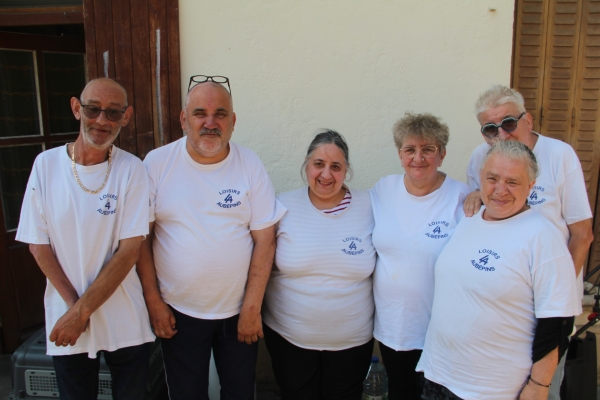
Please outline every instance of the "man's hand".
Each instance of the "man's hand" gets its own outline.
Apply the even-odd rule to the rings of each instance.
[[[246,342],[247,344],[251,344],[258,341],[259,339],[264,337],[262,326],[262,320],[260,312],[254,312],[246,311],[242,310],[239,317],[238,326],[238,340],[241,342]]]
[[[49,340],[56,343],[54,344],[58,347],[62,346],[75,345],[81,334],[86,330],[89,323],[89,317],[83,317],[78,307],[71,307],[56,323],[49,336]]]
[[[156,336],[161,338],[168,339],[172,337],[177,333],[176,324],[176,320],[169,306],[161,299],[157,299],[151,302],[145,301],[148,309],[151,325]]]
[[[549,388],[537,385],[532,382],[528,380],[526,384],[523,388],[519,396],[519,400],[547,400],[549,392]]]
[[[481,195],[479,190],[475,190],[468,195],[465,199],[463,206],[464,212],[466,217],[471,217],[477,213],[480,209],[482,205]]]

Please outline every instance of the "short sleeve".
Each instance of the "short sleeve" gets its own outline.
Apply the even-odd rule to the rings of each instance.
[[[555,227],[548,224],[545,235],[533,244],[534,256],[532,261],[531,280],[534,296],[535,314],[537,318],[564,317],[578,315],[582,312],[577,290],[573,262],[562,235]]]
[[[143,163],[146,170],[148,180],[149,198],[148,204],[149,208],[148,212],[149,214],[149,223],[155,222],[156,218],[156,204],[157,182],[157,176],[153,173],[152,169],[152,165],[149,161],[150,159],[150,155],[146,157]]]
[[[264,167],[261,163],[257,181],[252,186],[249,196],[249,200],[251,208],[250,230],[261,230],[273,225],[281,219],[287,210],[284,205],[275,198],[275,191],[271,181]]]
[[[583,172],[578,158],[574,150],[570,149],[570,157],[566,157],[565,161],[565,167],[568,171],[565,176],[562,193],[560,193],[561,199],[562,214],[565,221],[568,225],[588,219],[592,218],[592,214],[587,193]]]
[[[146,207],[149,203],[149,194],[148,177],[145,169],[140,160],[134,159],[131,163],[131,172],[127,184],[121,228],[119,236],[119,240],[139,236],[147,236],[149,228],[149,219]]]
[[[40,160],[39,156],[35,162],[30,176],[27,185],[22,205],[19,223],[16,236],[16,240],[26,243],[33,244],[50,244],[47,223],[44,211],[42,188],[38,174]]]

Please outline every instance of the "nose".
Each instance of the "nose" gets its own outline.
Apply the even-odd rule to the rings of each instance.
[[[323,168],[320,175],[324,178],[327,179],[331,177],[332,176],[331,171],[329,167],[324,167],[326,168]]]
[[[112,122],[107,119],[105,110],[102,110],[99,115],[95,118],[95,121],[100,124],[106,124]]]
[[[502,140],[506,140],[510,135],[510,133],[505,131],[502,127],[498,127],[498,139]]]
[[[507,187],[508,189],[508,185],[504,182],[500,181],[501,182],[497,182],[495,186],[495,193],[499,195],[503,195],[507,193],[508,192]]]
[[[217,127],[216,120],[216,119],[214,116],[210,115],[208,116],[207,116],[205,121],[204,126],[209,129],[213,129]]]

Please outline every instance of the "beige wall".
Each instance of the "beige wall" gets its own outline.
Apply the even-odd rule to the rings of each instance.
[[[451,136],[447,157],[441,170],[464,182],[466,165],[472,149],[482,141],[473,111],[473,105],[479,93],[495,83],[509,84],[515,0],[251,0],[180,0],[181,58],[183,92],[187,89],[188,79],[192,74],[224,75],[230,78],[235,109],[238,119],[233,140],[256,151],[267,168],[278,192],[290,190],[301,185],[299,171],[306,149],[318,128],[336,129],[346,137],[355,174],[351,186],[364,189],[371,187],[381,176],[402,172],[391,137],[392,124],[407,111],[432,113],[440,117],[450,126]]]

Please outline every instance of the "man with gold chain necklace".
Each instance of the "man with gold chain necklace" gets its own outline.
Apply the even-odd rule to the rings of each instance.
[[[79,97],[70,99],[74,117],[80,121],[80,132],[76,142],[41,153],[35,161],[26,190],[16,239],[29,244],[29,248],[47,279],[45,299],[47,354],[52,355],[61,399],[91,399],[97,397],[98,387],[99,352],[104,352],[105,359],[111,371],[114,399],[143,399],[146,393],[148,366],[148,343],[154,340],[143,298],[141,284],[133,266],[137,262],[141,240],[148,234],[148,180],[144,167],[138,158],[112,145],[122,127],[130,121],[133,111],[123,87],[111,79],[102,78],[89,81]]]

